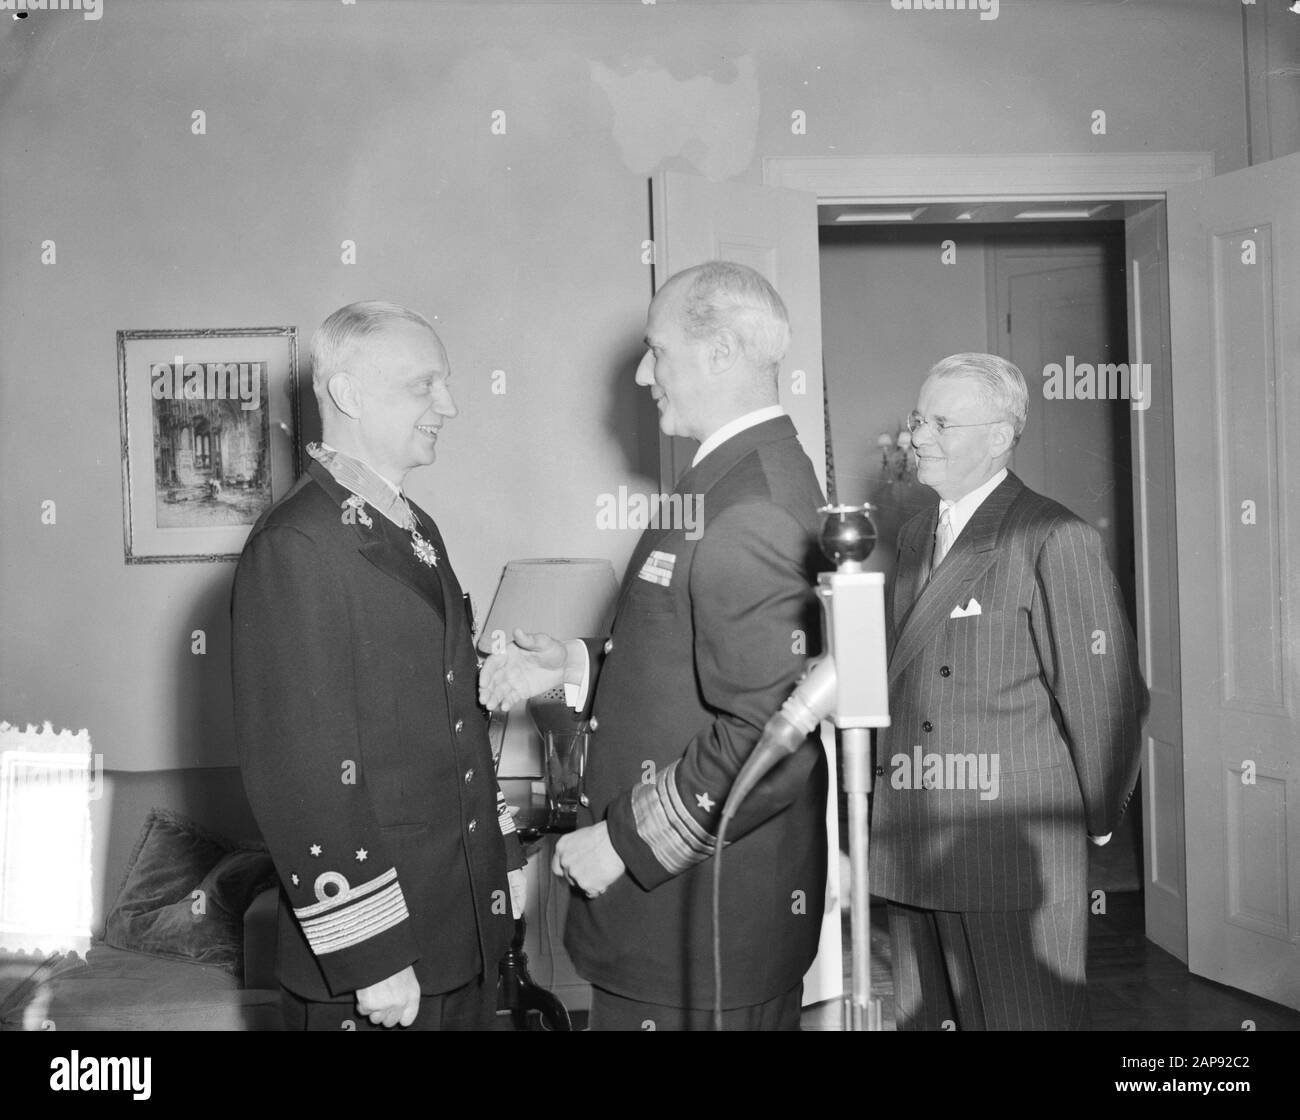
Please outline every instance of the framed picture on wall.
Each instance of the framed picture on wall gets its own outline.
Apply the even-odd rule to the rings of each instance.
[[[122,330],[117,332],[124,514],[125,559],[127,563],[188,562],[236,560],[257,517],[289,489],[301,469],[297,385],[297,329],[293,327],[186,330]]]

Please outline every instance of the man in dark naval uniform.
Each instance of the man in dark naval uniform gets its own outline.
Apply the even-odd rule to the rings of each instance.
[[[395,304],[370,301],[344,307],[325,320],[312,342],[313,379],[324,435],[305,476],[255,525],[238,564],[232,601],[234,698],[239,759],[250,804],[272,854],[282,885],[277,970],[290,1029],[384,1028],[481,1029],[493,1024],[498,963],[513,933],[512,891],[521,905],[523,857],[495,779],[485,726],[475,702],[476,662],[462,594],[434,520],[401,492],[401,482],[411,469],[434,462],[438,431],[457,411],[449,391],[446,351],[426,319]]]
[[[552,869],[574,887],[564,941],[581,974],[592,983],[591,1029],[708,1029],[713,997],[710,857],[721,812],[734,779],[819,643],[812,586],[821,563],[817,542],[822,494],[790,419],[778,405],[778,370],[790,333],[782,299],[758,273],[736,263],[712,262],[672,276],[652,301],[637,383],[651,389],[664,433],[702,441],[668,508],[692,512],[644,533],[626,571],[610,640],[602,647],[517,632],[513,646],[487,660],[479,697],[490,706],[507,706],[563,682],[579,709],[594,686],[591,751],[586,777],[592,823],[559,840]],[[724,1028],[798,1029],[803,976],[817,953],[825,888],[827,767],[819,741],[813,736],[753,792],[728,832],[721,898]]]

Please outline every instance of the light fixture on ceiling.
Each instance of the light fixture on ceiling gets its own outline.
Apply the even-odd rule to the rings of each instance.
[[[1042,209],[1021,211],[1014,216],[1016,220],[1053,219],[1082,219],[1091,218],[1105,209],[1108,204],[1104,203],[1093,207],[1081,207],[1065,209]]]
[[[835,223],[897,222],[908,222],[913,221],[926,210],[925,206],[907,210],[859,210],[842,212],[835,217]]]

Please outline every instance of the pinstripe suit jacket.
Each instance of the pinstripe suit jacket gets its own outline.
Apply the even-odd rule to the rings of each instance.
[[[1134,638],[1097,531],[1063,506],[1026,488],[1011,472],[978,508],[932,576],[929,570],[938,506],[909,520],[900,532],[896,573],[887,600],[891,726],[879,734],[872,826],[872,892],[903,904],[942,910],[995,911],[1031,908],[1086,897],[1086,835],[1112,832],[1131,794],[1140,759],[1140,725],[1149,698],[1138,669]],[[980,612],[952,618],[954,608],[968,609],[974,599]]]

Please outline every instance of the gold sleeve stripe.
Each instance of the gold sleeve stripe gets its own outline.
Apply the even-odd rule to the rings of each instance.
[[[339,912],[302,922],[302,927],[313,953],[319,956],[355,946],[397,925],[410,917],[399,884],[394,882],[388,886]]]
[[[714,840],[694,819],[681,801],[676,789],[675,774],[677,762],[660,771],[652,785],[639,785],[632,791],[632,806],[637,832],[661,865],[673,875],[707,859],[714,850]]]
[[[396,881],[397,875],[395,868],[390,868],[379,876],[311,905],[294,909],[295,916],[301,921],[313,918],[352,903],[388,884]]]

